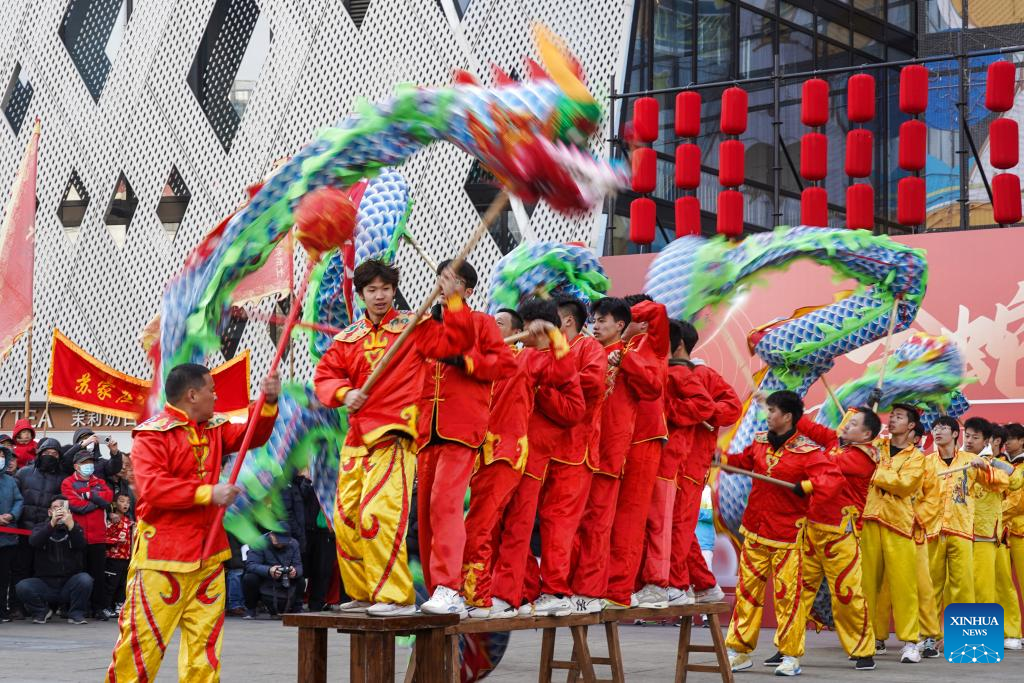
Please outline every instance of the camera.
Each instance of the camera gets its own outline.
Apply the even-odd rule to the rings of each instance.
[[[281,567],[281,571],[280,575],[278,579],[280,582],[283,588],[288,589],[290,586],[290,578],[289,576],[294,567],[291,566],[285,566]]]

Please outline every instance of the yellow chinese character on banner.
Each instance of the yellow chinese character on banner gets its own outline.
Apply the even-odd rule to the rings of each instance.
[[[110,381],[104,380],[97,385],[97,398],[101,400],[106,400],[110,398],[115,387]]]
[[[75,391],[79,394],[86,394],[90,393],[91,374],[87,372],[78,378]]]
[[[125,390],[121,390],[120,395],[116,402],[130,404],[133,400],[133,396],[131,392]]]

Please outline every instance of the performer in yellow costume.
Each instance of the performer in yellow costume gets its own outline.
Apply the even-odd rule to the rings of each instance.
[[[1003,468],[1012,472],[1012,468],[1004,462],[995,460],[989,455],[979,455],[985,450],[992,435],[992,425],[982,418],[972,417],[964,422],[964,451],[981,458],[991,466],[1001,485],[989,487],[975,485],[970,492],[974,498],[973,561],[974,583],[974,601],[980,603],[994,603],[996,598],[996,572],[997,550],[1002,538],[1002,504],[1005,490],[1008,485],[1008,474]]]
[[[994,592],[995,600],[1004,608],[1004,649],[1013,650],[1021,649],[1021,615],[1018,592],[1013,580],[1012,563],[1008,543],[1005,509],[1007,496],[1011,490],[1019,490],[1024,483],[1024,468],[1012,466],[1004,451],[1008,433],[1006,428],[993,423],[990,427],[992,432],[989,441],[991,458],[986,458],[993,466],[1006,471],[1009,480],[1007,490],[1000,494],[1000,508],[997,513],[997,543],[995,549],[995,563]]]
[[[1014,469],[1003,505],[1004,531],[1005,540],[1004,551],[996,569],[1003,568],[997,574],[997,588],[1000,604],[1004,606],[1005,634],[1005,649],[1022,650],[1018,590],[1013,581],[1014,574],[1019,585],[1024,587],[1024,426],[1018,423],[1006,424],[1005,450],[1007,458]],[[1017,615],[1016,629],[1011,631],[1010,620],[1015,610]],[[1011,577],[1006,577],[1005,570],[1010,569],[1012,573]]]

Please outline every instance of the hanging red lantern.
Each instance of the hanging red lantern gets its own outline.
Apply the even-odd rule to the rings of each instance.
[[[722,190],[718,195],[717,232],[728,237],[738,237],[743,233],[744,217],[744,199],[741,192],[734,190]]]
[[[827,176],[828,156],[828,140],[826,135],[812,132],[804,134],[801,139],[800,156],[800,174],[805,180],[818,181],[823,179]]]
[[[700,235],[702,231],[701,224],[700,204],[697,197],[690,195],[677,198],[674,205],[675,215],[675,233],[677,238],[689,235]]]
[[[724,90],[722,94],[720,124],[721,132],[728,135],[739,135],[745,132],[747,126],[748,104],[748,96],[745,90],[734,86]]]
[[[1020,223],[1022,215],[1021,188],[1019,177],[1015,174],[1009,173],[999,173],[992,180],[993,204],[993,218],[999,225],[1007,225]]]
[[[873,145],[873,136],[871,131],[862,128],[849,130],[846,139],[845,172],[848,176],[856,178],[870,177],[872,167]]]
[[[653,97],[640,97],[634,101],[633,114],[633,124],[635,135],[640,141],[649,143],[657,140],[659,124],[659,104],[657,99]]]
[[[700,133],[700,121],[702,100],[699,91],[684,91],[677,94],[675,100],[675,133],[677,137],[697,137]]]
[[[927,140],[927,127],[925,123],[919,120],[910,120],[901,124],[899,130],[898,155],[898,164],[900,168],[909,171],[916,171],[924,169],[926,160]]]
[[[801,224],[806,226],[819,227],[828,227],[827,189],[820,187],[809,187],[804,189],[801,195]]]
[[[900,72],[899,101],[899,107],[902,112],[909,114],[919,114],[925,112],[928,102],[928,85],[929,73],[926,67],[919,64],[904,66]]]
[[[867,122],[874,118],[876,105],[875,94],[875,78],[868,74],[857,74],[850,77],[847,82],[848,119],[853,122]]]
[[[720,143],[719,148],[719,183],[725,187],[735,187],[743,184],[745,177],[744,155],[745,155],[744,143],[739,140],[727,140]]]
[[[635,198],[630,205],[630,240],[637,244],[646,245],[651,243],[655,240],[656,218],[656,204],[651,198]]]
[[[1010,62],[1002,60],[990,64],[987,71],[985,101],[985,107],[994,112],[1004,112],[1010,110],[1013,105],[1015,92],[1016,66]]]
[[[854,184],[847,189],[846,202],[846,223],[848,229],[874,229],[874,194],[873,187],[869,184]]]
[[[648,147],[640,147],[633,150],[631,154],[631,168],[632,172],[631,185],[634,192],[644,194],[653,192],[656,187],[656,179],[657,159],[655,150]]]
[[[801,97],[801,121],[805,126],[814,127],[825,125],[829,117],[829,86],[827,81],[817,78],[811,78],[803,82]]]
[[[675,160],[675,183],[677,188],[688,189],[694,189],[699,187],[701,176],[700,149],[697,144],[685,143],[677,146]]]
[[[998,118],[991,122],[989,128],[989,145],[990,161],[993,167],[1000,169],[1010,169],[1017,165],[1019,160],[1019,143],[1018,139],[1019,133],[1018,124],[1015,120],[1008,118]]]
[[[925,221],[926,211],[926,184],[924,178],[916,177],[905,177],[900,180],[897,187],[897,222],[906,226],[919,226]]]

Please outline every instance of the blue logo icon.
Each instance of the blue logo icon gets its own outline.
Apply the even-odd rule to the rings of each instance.
[[[944,656],[950,663],[998,663],[1004,659],[1004,612],[1001,605],[990,603],[955,603],[947,606],[944,615]]]

